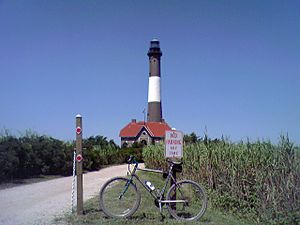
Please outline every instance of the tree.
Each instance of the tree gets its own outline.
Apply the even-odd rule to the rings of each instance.
[[[188,144],[192,144],[198,142],[199,140],[198,136],[193,132],[192,133],[188,135],[184,135],[184,138],[183,136],[184,143]]]

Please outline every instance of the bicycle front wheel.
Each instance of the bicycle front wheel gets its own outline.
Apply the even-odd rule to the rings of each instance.
[[[204,190],[200,185],[193,181],[187,180],[182,180],[172,185],[167,194],[167,200],[173,201],[167,204],[168,211],[175,219],[180,220],[190,220],[188,221],[196,220],[203,216],[207,207],[207,198],[206,194]]]
[[[100,206],[104,213],[109,217],[122,218],[126,218],[131,216],[138,208],[140,204],[141,197],[140,193],[135,184],[131,183],[133,182],[128,179],[123,177],[115,177],[106,182],[103,186],[100,191]]]

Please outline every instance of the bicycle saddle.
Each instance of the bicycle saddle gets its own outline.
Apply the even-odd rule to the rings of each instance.
[[[175,165],[182,165],[183,164],[182,160],[181,162],[170,161],[172,160],[167,159],[167,162],[172,164]]]

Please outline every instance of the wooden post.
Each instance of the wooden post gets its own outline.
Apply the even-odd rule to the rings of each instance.
[[[77,116],[76,114],[76,164],[77,184],[77,215],[82,215],[83,213],[83,183],[82,166],[83,162],[82,153],[82,117],[79,113]],[[81,161],[80,159],[81,157]]]

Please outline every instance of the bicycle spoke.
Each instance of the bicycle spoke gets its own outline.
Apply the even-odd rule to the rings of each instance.
[[[170,200],[175,198],[176,195],[176,200],[180,200],[177,202],[173,202],[168,204],[168,209],[170,213],[174,218],[182,220],[195,220],[200,218],[204,213],[206,209],[207,205],[207,200],[206,195],[204,191],[201,186],[196,183],[192,181],[183,181],[179,182],[175,185],[170,188],[167,199]]]

